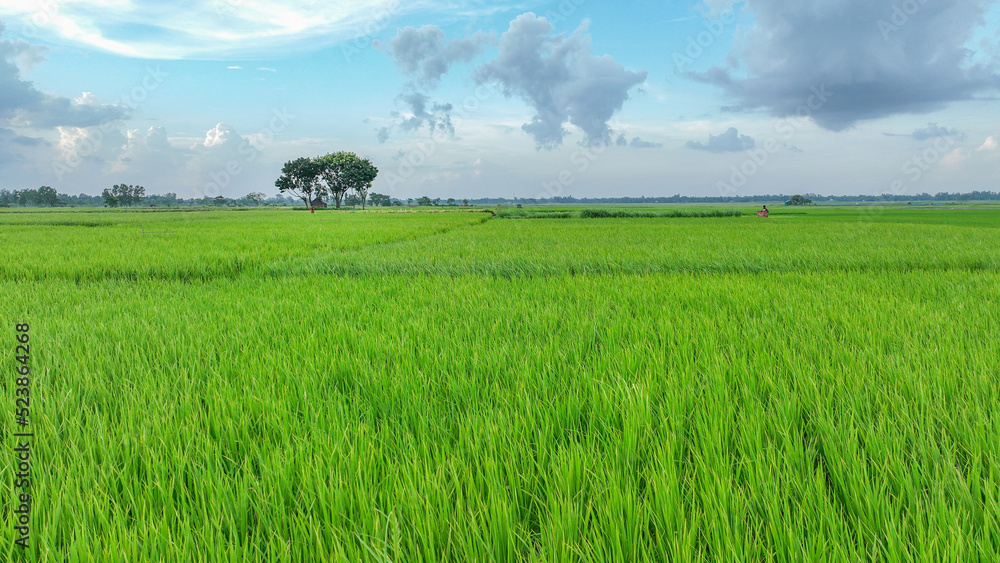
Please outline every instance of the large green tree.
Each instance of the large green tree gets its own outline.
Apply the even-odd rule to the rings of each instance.
[[[303,200],[308,208],[314,199],[325,196],[325,190],[320,181],[320,166],[317,159],[302,157],[291,161],[286,162],[282,169],[282,174],[275,182],[281,193],[288,193]]]
[[[367,159],[359,157],[354,153],[342,151],[318,157],[315,161],[319,169],[319,175],[325,183],[325,187],[333,197],[337,208],[339,209],[347,192],[353,189],[358,195],[364,208],[370,188],[378,173],[378,169]]]
[[[140,204],[145,197],[145,188],[140,185],[117,184],[110,189],[110,194],[116,198],[119,205],[126,206],[131,206],[135,204]]]
[[[113,207],[118,207],[120,203],[119,198],[112,194],[111,190],[105,188],[102,193],[102,196],[105,206],[115,208]]]
[[[56,190],[48,186],[41,186],[37,191],[37,202],[39,206],[53,207],[59,205],[59,195]]]

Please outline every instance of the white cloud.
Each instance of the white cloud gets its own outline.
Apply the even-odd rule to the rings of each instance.
[[[0,21],[0,124],[17,127],[53,128],[59,126],[85,127],[127,117],[130,110],[124,106],[101,105],[92,94],[86,92],[79,98],[72,100],[40,91],[33,84],[22,77],[18,63],[24,53],[38,53],[34,48],[22,41],[13,41],[1,38],[6,28],[4,22]]]
[[[240,138],[229,125],[221,122],[208,131],[204,140],[199,145],[205,147],[213,147],[238,144]]]
[[[941,165],[951,170],[957,170],[962,168],[962,166],[969,158],[963,148],[956,148],[941,158]]]
[[[97,2],[82,0],[38,1],[0,0],[0,14],[40,36],[92,47],[130,57],[170,59],[208,59],[225,56],[266,56],[276,48],[310,50],[358,37],[368,36],[387,28],[392,21],[406,14],[424,10],[441,13],[453,17],[478,13],[489,13],[502,3],[497,1],[445,3],[422,0],[404,2],[400,0],[361,0],[326,2],[319,0],[213,0],[181,6],[150,0],[104,0]],[[135,26],[149,31],[138,33],[121,31]]]
[[[984,142],[976,151],[986,151],[990,152],[998,150],[998,142],[996,136],[989,136]]]

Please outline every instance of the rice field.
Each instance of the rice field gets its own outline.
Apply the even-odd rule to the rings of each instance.
[[[6,343],[0,425],[10,445],[0,460],[0,501],[3,505],[0,560],[48,561],[991,561],[1000,549],[1000,209],[815,208],[774,209],[767,220],[743,213],[635,213],[586,219],[575,209],[549,211],[557,217],[511,217],[479,211],[327,212],[268,210],[156,213],[105,212],[0,213],[0,311]],[[30,547],[21,549],[14,529],[15,323],[31,323],[33,466]]]

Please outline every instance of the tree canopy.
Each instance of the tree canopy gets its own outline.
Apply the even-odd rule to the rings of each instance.
[[[275,183],[282,193],[287,192],[302,199],[308,207],[314,198],[331,194],[339,210],[347,193],[351,190],[355,190],[364,208],[370,188],[378,173],[378,169],[367,159],[359,157],[354,153],[341,151],[314,158],[302,157],[286,163],[282,169],[282,174]]]
[[[110,189],[105,189],[102,193],[102,197],[106,206],[110,207],[127,206],[131,206],[137,204],[141,204],[146,195],[144,186],[138,185],[116,184]]]
[[[313,199],[325,195],[324,187],[319,183],[320,167],[314,158],[301,157],[284,164],[281,175],[275,182],[281,193],[288,193],[303,200],[306,206],[309,207]]]
[[[378,174],[378,170],[369,160],[359,157],[354,152],[338,152],[319,157],[315,160],[319,167],[321,177],[324,181],[329,192],[334,198],[336,206],[339,209],[346,193],[353,189],[359,197],[363,208],[372,184]]]

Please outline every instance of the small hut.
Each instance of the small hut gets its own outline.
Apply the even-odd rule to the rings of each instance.
[[[327,203],[326,203],[319,198],[315,198],[311,203],[311,207],[315,209],[324,209],[328,207]]]

